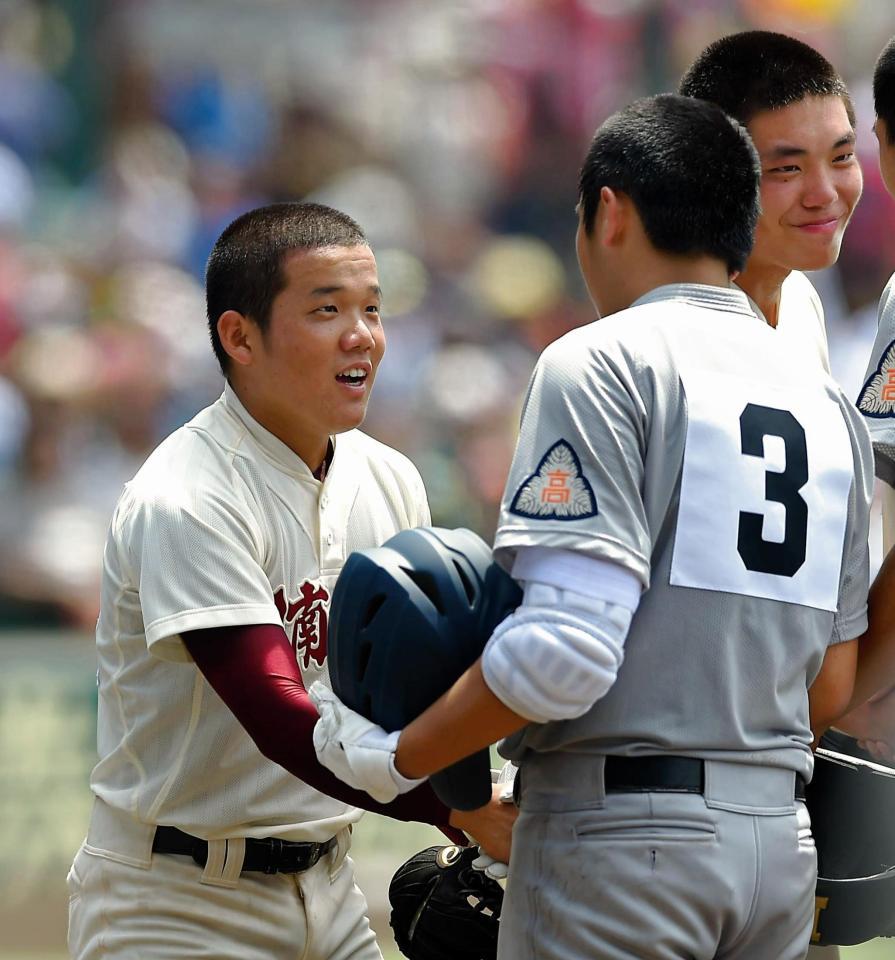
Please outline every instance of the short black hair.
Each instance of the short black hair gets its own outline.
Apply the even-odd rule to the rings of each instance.
[[[282,202],[254,209],[243,214],[227,226],[215,243],[208,260],[206,270],[206,305],[211,342],[222,371],[226,375],[229,365],[229,358],[220,341],[216,322],[225,311],[234,310],[252,319],[263,332],[268,328],[273,299],[285,288],[287,280],[282,268],[284,256],[292,250],[367,245],[368,241],[361,227],[348,215],[325,205],[307,202]]]
[[[799,102],[809,96],[823,97],[836,96],[842,98],[851,126],[855,126],[854,107],[845,82],[829,61],[815,49],[797,39],[775,32],[756,30],[727,35],[708,45],[685,73],[680,83],[679,93],[712,101],[745,126],[760,111],[777,109]]]
[[[873,76],[873,90],[874,106],[877,117],[885,122],[888,143],[895,143],[895,38],[891,38],[877,60]]]
[[[759,212],[760,165],[756,150],[746,130],[714,104],[672,93],[638,100],[609,118],[596,132],[579,175],[579,207],[585,232],[592,233],[602,186],[627,195],[636,206],[648,238],[656,249],[677,255],[708,255],[725,262],[730,272],[742,270],[751,251]]]

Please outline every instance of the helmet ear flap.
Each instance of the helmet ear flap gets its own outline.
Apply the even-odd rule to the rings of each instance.
[[[438,699],[479,657],[494,628],[520,603],[523,595],[517,583],[492,561],[490,548],[471,530],[424,527],[401,531],[380,547],[351,553],[333,590],[328,635],[329,669],[333,689],[345,704],[390,731],[402,728]],[[433,787],[443,802],[455,809],[474,809],[486,803],[491,795],[489,751],[485,750],[431,777]]]

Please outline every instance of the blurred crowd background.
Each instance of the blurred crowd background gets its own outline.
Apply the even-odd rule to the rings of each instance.
[[[345,209],[365,226],[379,259],[389,342],[365,429],[413,457],[427,481],[436,524],[471,527],[490,538],[513,444],[521,396],[538,350],[564,332],[593,318],[576,269],[573,244],[576,171],[593,130],[608,114],[636,96],[674,89],[682,72],[707,41],[728,32],[757,26],[795,34],[823,51],[843,73],[856,99],[866,189],[836,267],[815,278],[825,300],[835,375],[856,396],[875,325],[875,304],[895,261],[895,209],[881,187],[872,132],[871,67],[895,27],[895,7],[877,0],[176,0],[0,0],[0,627],[94,626],[102,543],[118,491],[158,441],[219,394],[222,384],[207,339],[203,292],[204,261],[218,232],[243,210],[270,201],[308,197]]]
[[[883,190],[876,159],[870,80],[875,57],[895,30],[895,4],[879,0],[0,0],[0,784],[0,957],[61,955],[66,920],[64,874],[85,829],[90,799],[86,778],[95,755],[95,694],[93,646],[103,539],[119,492],[157,442],[221,393],[222,383],[207,338],[203,288],[204,262],[217,234],[242,211],[267,202],[303,197],[329,203],[355,216],[367,231],[379,260],[389,343],[364,429],[412,456],[426,479],[436,524],[471,527],[490,540],[515,436],[522,393],[539,350],[557,336],[594,318],[574,263],[577,168],[596,126],[635,96],[675,89],[680,75],[707,42],[730,31],[758,27],[797,35],[825,53],[851,84],[866,186],[837,266],[814,277],[826,307],[834,373],[853,398],[859,391],[875,330],[877,298],[895,265],[895,207]],[[387,878],[401,860],[424,844],[419,835],[370,816],[358,833],[359,861],[371,878],[364,886],[381,921]]]

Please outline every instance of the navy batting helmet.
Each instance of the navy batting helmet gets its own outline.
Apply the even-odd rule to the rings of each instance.
[[[354,552],[349,556],[334,587],[330,611],[328,643],[329,669],[333,690],[346,705],[389,731],[403,728],[442,695],[476,661],[495,627],[521,602],[522,594],[517,582],[493,562],[490,548],[471,530],[424,527],[401,531],[380,547]],[[432,787],[447,806],[463,810],[475,809],[491,799],[490,754],[485,749],[433,775]]]
[[[895,804],[895,770],[868,760],[853,739],[837,732],[824,736],[816,753],[814,774],[807,790],[807,801],[818,852],[818,879],[816,887],[815,924],[811,942],[820,945],[853,945],[879,937],[895,937],[895,819],[891,813]]]

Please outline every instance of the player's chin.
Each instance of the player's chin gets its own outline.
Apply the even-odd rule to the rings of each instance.
[[[839,257],[842,241],[842,233],[821,242],[800,245],[798,250],[792,250],[792,268],[801,271],[815,271],[824,269],[835,264]]]
[[[332,433],[340,433],[355,429],[361,426],[366,416],[367,408],[367,398],[345,407],[339,412],[339,416],[335,418],[335,422],[330,431]]]

